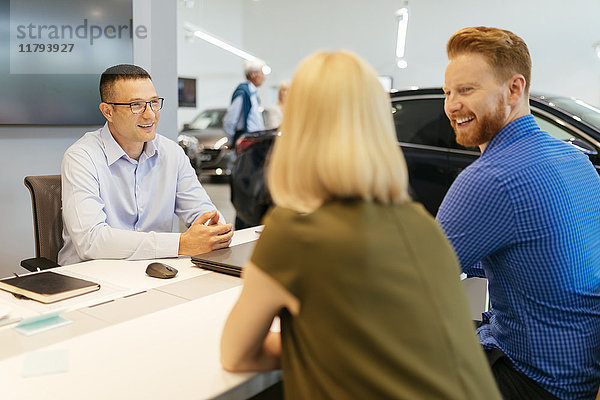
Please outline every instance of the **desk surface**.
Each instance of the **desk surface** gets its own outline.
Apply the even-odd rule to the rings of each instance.
[[[71,300],[79,299],[78,303],[71,302],[62,316],[74,322],[33,336],[24,336],[8,326],[0,328],[0,385],[3,399],[66,399],[175,398],[179,399],[248,398],[281,379],[280,371],[265,373],[228,373],[222,369],[219,359],[219,341],[224,322],[241,289],[241,279],[205,271],[195,267],[187,257],[164,261],[180,270],[175,279],[163,280],[147,277],[144,272],[148,261],[110,261],[98,260],[60,268],[59,271],[84,276],[103,283],[108,290],[91,300],[85,299],[85,295]],[[27,300],[16,300],[8,293],[0,293],[0,303],[7,304],[24,317],[53,310],[65,305],[44,305]],[[53,362],[64,365],[66,360],[66,371],[27,377],[40,364]],[[258,238],[254,228],[235,232],[233,245]]]

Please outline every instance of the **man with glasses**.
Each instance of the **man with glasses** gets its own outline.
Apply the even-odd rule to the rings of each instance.
[[[59,264],[66,265],[92,259],[143,259],[173,257],[180,255],[194,255],[229,246],[233,234],[231,224],[225,224],[223,219],[200,184],[188,158],[178,144],[155,133],[164,99],[158,97],[150,76],[144,69],[133,65],[122,64],[108,68],[100,78],[101,110],[107,121],[101,129],[87,133],[65,152],[61,169],[62,177],[63,231],[64,245],[58,256]],[[181,234],[172,232],[174,213],[184,222],[188,229]]]

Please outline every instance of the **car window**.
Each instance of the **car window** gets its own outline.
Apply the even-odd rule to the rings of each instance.
[[[392,103],[392,110],[398,141],[400,142],[441,147],[447,147],[450,141],[449,132],[450,125],[444,112],[442,98],[434,98],[430,99],[405,99],[397,100]]]
[[[552,136],[561,140],[567,141],[574,138],[573,133],[562,126],[534,113],[533,114],[535,119],[538,125],[542,131],[546,131],[548,133]]]
[[[220,110],[209,110],[203,112],[194,119],[190,124],[190,129],[199,130],[210,128],[223,128],[223,119],[225,112]]]
[[[564,110],[600,130],[600,109],[581,100],[572,98],[549,96],[540,96],[552,105],[553,105]]]

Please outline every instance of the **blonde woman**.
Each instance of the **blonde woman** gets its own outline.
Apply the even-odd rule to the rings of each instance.
[[[438,226],[421,205],[411,202],[408,194],[406,165],[397,144],[388,98],[371,67],[356,55],[346,52],[319,52],[303,61],[296,72],[288,96],[280,137],[275,145],[268,173],[269,186],[276,206],[266,217],[264,230],[249,263],[245,268],[243,290],[226,323],[221,342],[222,364],[229,371],[244,371],[283,368],[284,397],[292,399],[500,399],[496,386],[476,337],[466,298],[459,281],[459,268],[452,250]],[[277,314],[281,316],[282,334],[268,330]]]
[[[279,84],[278,89],[278,102],[272,106],[267,109],[267,120],[265,123],[265,129],[275,129],[279,128],[283,117],[283,112],[285,101],[291,82],[290,80],[284,80]]]

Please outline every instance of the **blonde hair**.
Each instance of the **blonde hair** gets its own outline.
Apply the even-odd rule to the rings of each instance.
[[[287,79],[281,82],[278,87],[278,102],[282,104],[285,100],[285,96],[288,94],[286,92],[288,91],[291,84],[291,80]]]
[[[275,204],[300,212],[312,212],[330,199],[358,198],[388,204],[395,204],[410,200],[407,190],[408,174],[403,156],[398,146],[392,118],[390,101],[372,68],[358,56],[346,51],[333,52],[318,52],[305,59],[297,69],[286,100],[286,108],[281,127],[282,134],[275,143],[268,170],[268,185]]]
[[[526,44],[523,39],[510,31],[492,27],[481,27],[474,27],[464,28],[454,33],[448,41],[446,47],[448,58],[451,59],[459,55],[467,53],[475,53],[484,56],[490,65],[494,70],[498,80],[502,82],[510,78],[517,73],[524,76],[526,83],[525,92],[529,93],[532,63],[529,51]]]

